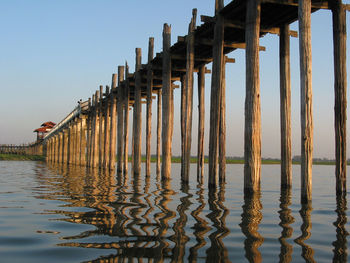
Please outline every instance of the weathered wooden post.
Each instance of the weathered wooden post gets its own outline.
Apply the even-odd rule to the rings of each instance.
[[[93,130],[93,150],[92,163],[92,167],[98,167],[99,155],[99,149],[98,151],[99,145],[98,146],[99,138],[98,134],[99,126],[99,102],[99,93],[97,90],[94,97],[94,111]]]
[[[107,170],[108,168],[109,170],[109,164],[110,160],[109,159],[110,131],[110,103],[109,96],[111,96],[110,89],[109,91],[109,86],[106,86],[106,96],[104,108],[105,115],[104,118],[104,149],[103,157],[104,155],[103,162],[103,169]]]
[[[189,179],[190,163],[191,152],[192,132],[192,121],[193,99],[193,81],[194,59],[195,45],[194,32],[196,25],[196,20],[197,10],[193,8],[192,18],[188,30],[187,42],[186,57],[186,64],[185,87],[184,94],[185,98],[185,102],[184,126],[185,124],[184,131],[184,159],[183,157],[184,164],[182,165],[181,178],[183,182],[188,183]]]
[[[86,166],[89,167],[90,167],[90,162],[91,144],[91,140],[92,122],[92,113],[91,102],[91,98],[89,98],[88,101],[88,112],[86,124]]]
[[[219,125],[219,140],[218,138],[219,144],[219,182],[222,183],[226,181],[225,177],[226,173],[226,58],[225,56],[223,60],[222,71],[221,92],[221,96],[219,106],[220,110]]]
[[[76,165],[80,165],[81,159],[80,161],[81,145],[81,124],[82,120],[80,116],[78,117],[77,117],[75,125],[76,126],[75,131],[76,129],[76,137],[75,135],[76,140],[75,155],[76,155],[75,162]]]
[[[172,145],[172,118],[171,114],[172,108],[172,97],[173,89],[172,91],[171,72],[171,56],[170,52],[171,38],[171,27],[164,23],[163,32],[163,52],[162,81],[163,85],[162,98],[162,120],[163,118],[162,127],[162,180],[170,179],[171,169]]]
[[[133,130],[134,149],[133,154],[133,168],[134,174],[140,174],[141,170],[141,121],[142,123],[141,116],[141,110],[142,112],[141,103],[141,71],[140,73],[141,65],[141,49],[136,47],[136,52],[135,75],[135,80],[134,103],[134,107]]]
[[[103,137],[104,139],[103,132],[103,119],[104,115],[103,102],[103,85],[100,85],[99,90],[99,99],[98,104],[99,116],[98,118],[99,122],[98,129],[99,133],[98,140],[98,167],[102,168],[103,164]]]
[[[199,69],[198,76],[198,115],[199,113],[198,120],[198,135],[197,168],[197,178],[198,182],[203,182],[204,170],[204,139],[205,117],[205,65],[201,65]]]
[[[279,47],[280,69],[280,120],[281,142],[281,188],[290,188],[292,185],[292,163],[291,140],[291,87],[290,64],[290,34],[289,25],[285,25],[280,27],[280,43]]]
[[[110,120],[111,124],[110,125],[110,141],[109,158],[110,162],[109,165],[109,169],[114,171],[115,167],[116,146],[116,97],[115,93],[116,93],[117,78],[117,74],[113,74],[112,77],[112,86],[110,100],[110,116],[111,114]]]
[[[73,124],[71,121],[69,124],[69,150],[68,148],[69,152],[69,164],[73,164],[74,154],[74,135]]]
[[[118,78],[117,99],[117,113],[118,117],[117,138],[117,171],[120,172],[123,170],[123,148],[124,144],[123,139],[123,118],[124,100],[123,96],[124,92],[122,83],[124,79],[124,66],[118,66]]]
[[[124,116],[124,165],[123,169],[125,174],[127,174],[128,170],[128,166],[129,156],[128,152],[129,148],[129,100],[130,96],[129,89],[129,82],[128,78],[129,70],[128,64],[126,62],[125,69],[125,74],[124,101],[124,111],[125,109]]]
[[[332,0],[331,4],[333,19],[333,34],[334,56],[334,82],[335,102],[334,111],[335,117],[334,121],[335,129],[335,142],[336,168],[335,172],[336,178],[336,191],[337,195],[342,195],[346,194],[346,167],[347,163],[346,154],[346,125],[347,115],[346,111],[347,107],[347,81],[346,58],[346,11],[341,0]]]
[[[87,119],[86,115],[82,115],[80,125],[81,123],[80,129],[81,133],[80,134],[80,164],[81,166],[85,166],[86,165],[86,161],[87,143],[87,126],[86,121],[87,123]]]
[[[210,111],[210,119],[209,142],[209,182],[208,180],[209,187],[216,187],[218,180],[217,175],[218,153],[219,123],[220,125],[220,103],[222,92],[222,71],[224,55],[223,56],[224,33],[224,20],[223,16],[218,13],[219,9],[216,9],[216,21],[214,29],[213,57],[212,72],[211,92]],[[216,7],[220,8],[224,5],[221,0],[216,2]]]
[[[64,162],[64,137],[63,131],[61,131],[59,132],[60,140],[60,155],[59,159],[61,164],[65,163]]]
[[[161,113],[162,107],[162,91],[160,88],[157,93],[158,93],[157,100],[157,145],[156,149],[157,161],[156,173],[159,174],[161,169],[161,160],[160,156],[161,152],[161,130],[162,122],[161,124],[162,115],[161,117],[162,111]]]
[[[151,152],[151,135],[152,121],[151,123],[152,117],[152,101],[153,79],[153,72],[151,62],[153,60],[154,52],[154,38],[150,37],[149,39],[148,54],[147,75],[147,100],[146,121],[146,175],[150,175]]]
[[[299,26],[299,41],[300,63],[300,77],[301,111],[301,202],[306,203],[312,200],[312,166],[313,144],[313,126],[312,103],[312,63],[311,40],[311,0],[299,0],[298,12]]]
[[[63,155],[63,162],[66,166],[68,163],[68,148],[69,144],[68,137],[69,137],[68,133],[68,129],[66,128],[64,129],[63,130],[63,138],[64,142]]]
[[[259,41],[261,8],[260,4],[260,0],[247,0],[246,27],[245,35],[246,45],[246,87],[245,110],[245,125],[244,148],[245,165],[244,166],[244,191],[247,193],[259,191],[260,187],[261,165],[261,120],[260,97],[259,59]]]

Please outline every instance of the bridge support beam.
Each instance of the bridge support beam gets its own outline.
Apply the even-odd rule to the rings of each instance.
[[[124,104],[123,97],[123,87],[122,82],[124,79],[124,66],[118,66],[118,78],[117,99],[117,120],[118,118],[117,125],[117,172],[122,172],[123,168],[123,148],[124,144],[123,139],[123,116],[123,109],[124,107],[123,102]]]
[[[162,91],[160,88],[157,92],[157,141],[156,154],[157,158],[156,169],[156,173],[157,175],[160,174],[161,168],[161,157],[160,159],[161,153],[161,132],[162,122],[161,124],[162,116]]]
[[[197,178],[198,182],[203,182],[204,170],[204,139],[205,117],[205,65],[201,65],[199,69],[198,76],[198,109],[199,113],[198,120],[198,142],[197,169]]]
[[[128,152],[129,148],[129,100],[130,96],[129,89],[129,82],[128,78],[129,70],[127,63],[126,62],[125,69],[125,78],[124,97],[124,165],[123,170],[126,175],[128,172],[128,168],[129,156]]]
[[[245,110],[244,155],[245,162],[244,169],[244,192],[247,194],[254,192],[258,192],[260,189],[261,163],[261,120],[260,97],[259,61],[259,50],[260,16],[261,9],[260,0],[247,0],[246,27],[246,38],[246,87]]]
[[[153,60],[154,52],[154,38],[149,38],[148,54],[147,83],[147,97],[146,124],[146,170],[145,168],[146,175],[150,175],[151,157],[151,142],[152,120],[152,101],[153,79],[153,71],[151,65],[151,61]]]
[[[110,161],[109,166],[109,170],[113,171],[115,168],[116,145],[116,97],[115,92],[116,94],[117,78],[117,74],[112,74],[112,81],[110,101],[110,140],[109,159]]]
[[[281,143],[281,189],[291,188],[292,184],[292,163],[291,140],[291,87],[290,64],[290,34],[289,25],[285,25],[280,27],[280,43],[279,48],[280,70],[280,121]]]
[[[173,92],[171,78],[171,57],[170,53],[171,37],[171,28],[168,24],[164,24],[163,33],[163,52],[162,81],[163,85],[162,100],[162,139],[162,179],[165,180],[170,179],[171,171],[172,144],[173,126],[173,118],[172,114],[173,110]]]
[[[312,103],[312,63],[311,40],[311,0],[299,0],[298,12],[299,26],[299,41],[300,63],[300,77],[301,111],[301,202],[306,203],[312,200],[312,167],[313,145],[313,126]]]

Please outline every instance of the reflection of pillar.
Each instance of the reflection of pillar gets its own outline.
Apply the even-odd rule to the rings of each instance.
[[[314,254],[314,251],[311,246],[308,245],[304,242],[307,241],[311,236],[311,230],[312,226],[311,219],[311,215],[312,209],[311,202],[307,202],[309,203],[303,203],[302,206],[301,210],[299,212],[303,222],[300,229],[301,229],[301,236],[295,239],[295,243],[299,244],[302,248],[302,252],[301,256],[305,259],[306,262],[315,262],[313,258]]]
[[[261,10],[260,1],[256,0],[247,0],[246,29],[246,89],[245,110],[244,155],[245,159],[244,172],[244,191],[246,192],[259,191],[260,187],[261,165],[261,120],[260,97],[259,61],[259,44],[260,22],[260,14]]]
[[[243,212],[241,217],[242,221],[240,225],[242,233],[246,236],[244,244],[245,252],[245,256],[249,262],[261,262],[262,260],[261,254],[258,249],[262,244],[264,242],[264,238],[259,234],[258,229],[259,225],[263,217],[261,210],[262,206],[260,199],[261,198],[260,191],[256,192],[249,194],[245,194],[244,199]]]
[[[279,241],[281,245],[279,259],[280,257],[280,262],[291,262],[292,260],[293,246],[287,242],[287,239],[291,238],[293,233],[293,229],[291,226],[294,222],[295,221],[293,216],[292,215],[292,210],[288,207],[292,204],[291,201],[292,192],[291,194],[291,188],[281,188],[280,204],[279,217],[281,221],[280,221],[279,225],[280,225],[282,229],[281,236],[279,239]]]
[[[311,40],[311,0],[299,0],[298,10],[299,22],[299,37],[300,69],[300,73],[301,115],[301,202],[307,202],[312,200],[312,165],[313,143],[313,127],[312,104],[312,75]]]
[[[334,251],[333,262],[348,262],[347,243],[347,237],[349,234],[345,227],[347,223],[347,216],[346,212],[347,208],[347,200],[345,195],[337,195],[337,209],[335,210],[337,214],[337,219],[333,224],[336,228],[336,240],[332,243],[334,247]]]

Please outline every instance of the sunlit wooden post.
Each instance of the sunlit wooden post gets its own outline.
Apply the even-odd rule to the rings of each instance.
[[[260,190],[261,162],[261,120],[260,97],[259,59],[259,44],[260,22],[260,13],[261,11],[260,0],[247,0],[246,27],[245,35],[246,43],[246,87],[245,110],[244,155],[245,160],[244,171],[244,189],[245,193],[254,192]]]
[[[80,130],[80,164],[81,166],[85,166],[86,165],[86,161],[87,143],[87,126],[86,121],[87,123],[87,119],[86,115],[82,115],[80,125],[81,123]]]
[[[76,141],[75,153],[76,157],[75,162],[76,165],[80,165],[81,159],[80,161],[81,153],[81,124],[82,120],[80,116],[78,117],[77,117],[75,125],[76,127],[76,137],[75,135]]]
[[[89,98],[88,101],[88,112],[86,124],[86,166],[89,167],[90,167],[90,157],[92,144],[91,143],[92,122],[92,111],[91,102],[91,98]]]
[[[210,109],[210,119],[209,142],[209,182],[208,180],[209,187],[216,187],[218,180],[217,172],[218,158],[218,141],[219,135],[220,113],[220,103],[222,91],[222,71],[224,55],[223,56],[224,33],[224,18],[218,12],[223,5],[223,1],[216,1],[216,21],[214,29],[213,55],[212,74],[211,90]]]
[[[128,64],[126,62],[125,69],[125,78],[124,97],[124,165],[123,169],[124,173],[128,173],[128,169],[129,153],[128,155],[129,145],[129,100],[130,96],[129,89],[129,82],[128,78],[129,70]]]
[[[312,200],[312,167],[313,145],[313,126],[312,103],[312,63],[311,40],[311,0],[299,0],[298,12],[299,26],[299,41],[300,63],[300,77],[301,111],[301,201],[303,204]]]
[[[148,54],[147,75],[147,100],[146,121],[146,171],[146,175],[150,175],[151,152],[151,133],[152,121],[151,123],[152,117],[152,101],[153,79],[153,72],[151,62],[153,58],[154,48],[154,38],[150,37],[149,39]]]
[[[102,168],[103,162],[103,138],[104,140],[103,131],[103,120],[104,116],[103,101],[103,85],[100,85],[99,90],[99,95],[98,108],[99,114],[98,121],[99,119],[98,126],[98,167]]]
[[[171,37],[171,27],[164,23],[163,34],[163,64],[162,69],[163,73],[162,78],[163,87],[162,96],[162,142],[162,179],[170,179],[171,171],[172,144],[172,118],[171,114],[172,108],[172,92],[173,94],[171,79],[171,57],[170,53]]]
[[[333,34],[334,56],[334,84],[335,100],[334,113],[335,119],[334,123],[335,127],[335,145],[336,165],[336,169],[335,173],[336,177],[336,193],[339,195],[345,195],[347,190],[346,185],[346,168],[347,164],[346,153],[346,125],[347,115],[346,111],[347,107],[347,81],[346,58],[346,11],[341,0],[333,0],[331,3],[333,19]]]
[[[157,93],[158,93],[157,100],[157,143],[156,152],[157,160],[156,169],[156,173],[159,174],[161,169],[161,157],[160,159],[161,151],[161,128],[162,124],[161,122],[162,118],[162,114],[161,109],[162,111],[162,91],[160,88]]]
[[[103,152],[104,150],[103,157],[104,155],[103,162],[103,169],[107,170],[108,168],[109,170],[109,159],[110,131],[110,101],[109,96],[111,96],[110,89],[109,91],[109,86],[106,86],[106,98],[104,106],[104,114],[105,112],[104,119],[104,147]]]
[[[194,31],[196,26],[196,20],[197,10],[193,9],[192,19],[189,25],[187,38],[186,61],[185,90],[184,98],[185,100],[184,129],[184,147],[183,145],[184,153],[183,151],[184,156],[183,160],[184,164],[182,165],[181,178],[183,182],[188,183],[189,179],[190,163],[191,152],[192,132],[192,121],[193,99],[193,78],[195,47]]]
[[[141,170],[141,122],[142,124],[141,114],[142,110],[141,105],[141,71],[140,73],[141,65],[141,49],[136,47],[136,52],[135,75],[135,79],[134,102],[134,107],[133,130],[133,142],[134,140],[133,147],[134,145],[133,152],[133,168],[134,174],[140,174]]]
[[[290,34],[289,25],[285,25],[280,27],[280,43],[279,47],[280,69],[280,121],[281,143],[281,188],[290,188],[292,185],[292,163],[291,140],[291,87],[290,64]]]
[[[197,181],[202,182],[204,174],[204,139],[205,117],[205,68],[206,70],[205,65],[201,65],[199,69],[198,76],[198,115],[199,113],[198,120],[198,145],[197,166]]]
[[[219,126],[219,137],[218,142],[219,140],[219,158],[218,162],[219,166],[219,182],[221,183],[225,182],[226,170],[226,58],[225,56],[223,60],[222,71],[221,92],[220,104],[219,109],[220,109]]]
[[[109,166],[110,171],[115,169],[116,147],[116,96],[117,75],[118,74],[113,74],[112,77],[112,86],[110,100],[110,116],[111,114],[110,120],[111,124],[110,125],[110,140],[109,159],[110,161]]]
[[[98,138],[99,120],[98,109],[99,93],[97,90],[94,97],[94,110],[93,129],[93,146],[92,163],[92,167],[98,167],[99,154],[98,151]]]
[[[123,87],[122,83],[124,79],[124,66],[118,66],[118,78],[117,99],[117,113],[118,117],[117,138],[117,171],[121,173],[123,166],[123,148],[124,144],[123,139],[123,130],[124,122],[123,117],[124,108]]]

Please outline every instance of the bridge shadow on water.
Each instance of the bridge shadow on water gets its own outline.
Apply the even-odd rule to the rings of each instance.
[[[104,250],[99,255],[87,262],[127,262],[131,261],[146,262],[227,262],[240,261],[259,262],[263,261],[263,243],[268,242],[259,228],[263,219],[263,207],[260,192],[250,195],[242,196],[238,214],[233,211],[228,200],[224,199],[228,193],[224,183],[217,188],[209,189],[200,182],[195,182],[188,185],[177,182],[180,186],[174,187],[174,181],[161,181],[160,175],[144,176],[125,175],[74,167],[50,166],[50,172],[56,176],[38,177],[39,184],[43,184],[47,189],[38,195],[37,198],[49,200],[58,200],[64,202],[63,208],[45,212],[61,216],[52,220],[78,224],[93,225],[94,229],[63,236],[57,246],[64,247],[91,248]],[[278,213],[279,221],[276,241],[280,248],[279,262],[292,262],[294,257],[309,262],[314,262],[314,250],[308,243],[311,233],[311,205],[303,205],[299,211],[301,223],[300,228],[300,235],[293,236],[293,229],[296,219],[292,212],[292,190],[281,190]],[[344,197],[337,199],[337,219],[334,223],[336,230],[336,239],[333,243],[334,262],[347,262],[346,202]],[[301,254],[297,256],[292,247],[301,249]],[[239,258],[231,251],[238,251],[242,254]]]

